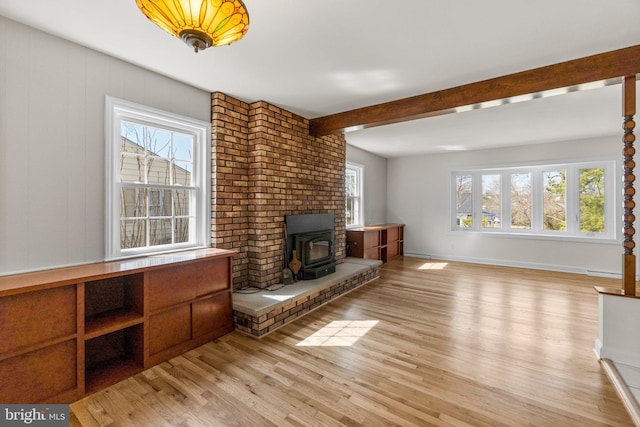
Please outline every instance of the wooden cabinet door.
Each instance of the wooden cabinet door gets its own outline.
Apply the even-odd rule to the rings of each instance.
[[[181,266],[175,266],[148,271],[149,307],[151,312],[161,308],[166,307],[195,299],[196,295],[196,288],[197,276],[195,263]]]
[[[57,403],[55,397],[71,390],[77,389],[77,366],[76,362],[77,350],[77,339],[73,339],[0,361],[0,400],[3,404],[19,404],[41,402]]]
[[[387,260],[389,260],[399,254],[399,243],[398,241],[394,241],[390,243],[389,243],[387,247]]]
[[[193,337],[196,338],[209,334],[213,335],[211,339],[221,336],[233,330],[231,294],[227,292],[210,297],[210,298],[192,303],[192,308],[193,320],[192,318]]]
[[[364,250],[363,257],[365,259],[377,260],[380,259],[380,248],[378,247],[372,247],[374,248],[369,248]]]
[[[150,316],[149,321],[149,354],[152,356],[191,339],[191,307],[187,304]]]
[[[378,230],[370,230],[368,231],[364,231],[363,234],[364,234],[363,241],[363,245],[365,249],[376,247],[380,245],[381,244],[380,239],[380,234]]]
[[[76,287],[74,285],[0,298],[0,355],[14,351],[50,340],[71,335],[77,333],[77,318]]]
[[[231,285],[230,263],[229,260],[231,259],[226,257],[198,263],[196,270],[197,277],[196,284],[196,295],[200,296],[219,291],[230,289]]]
[[[400,239],[399,238],[399,234],[400,235],[399,231],[399,227],[389,227],[387,231],[387,241],[388,243],[395,242]]]
[[[347,245],[349,246],[350,256],[357,257],[361,258],[364,257],[364,251],[363,253],[364,248],[363,233],[355,231],[347,231]]]

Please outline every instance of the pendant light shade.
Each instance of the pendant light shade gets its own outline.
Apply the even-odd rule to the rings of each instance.
[[[197,52],[211,46],[220,46],[230,44],[242,38],[248,30],[249,24],[249,17],[244,3],[240,0],[136,0],[137,7],[153,22],[164,30],[180,38]]]

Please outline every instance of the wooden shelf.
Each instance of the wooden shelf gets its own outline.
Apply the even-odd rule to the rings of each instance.
[[[144,317],[142,314],[123,308],[98,314],[91,316],[85,320],[85,340],[90,339],[138,324],[143,323]]]
[[[135,273],[130,275],[119,276],[86,282],[84,286],[84,292],[85,340],[87,340],[144,322],[144,273]]]
[[[403,253],[404,241],[404,224],[381,224],[370,226],[351,228],[346,231],[347,239],[348,255],[359,258],[380,260],[386,262]]]

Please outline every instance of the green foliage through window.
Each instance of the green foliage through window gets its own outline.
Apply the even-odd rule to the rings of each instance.
[[[605,209],[604,180],[605,172],[603,168],[593,168],[589,169],[580,169],[580,231],[585,232],[595,232],[600,233],[605,231]]]
[[[452,173],[452,229],[534,235],[585,237],[615,239],[615,218],[613,214],[615,205],[614,160],[602,161],[513,167],[466,170]]]

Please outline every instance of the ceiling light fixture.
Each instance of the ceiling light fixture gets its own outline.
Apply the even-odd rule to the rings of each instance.
[[[230,44],[242,38],[248,30],[249,24],[249,17],[244,3],[240,0],[136,0],[137,7],[153,22],[164,30],[180,38],[196,52],[203,50],[211,46],[220,46]]]

